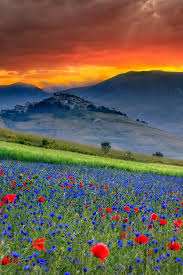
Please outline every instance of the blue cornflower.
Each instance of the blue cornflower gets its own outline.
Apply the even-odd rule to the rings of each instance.
[[[12,226],[11,225],[7,225],[7,229],[10,230],[12,229]]]
[[[154,252],[156,253],[160,250],[158,248],[154,248]]]
[[[142,261],[140,258],[136,258],[136,262],[138,263]]]
[[[176,262],[181,262],[182,260],[181,256],[180,258],[179,256],[176,260]]]
[[[39,257],[39,253],[37,252],[33,252],[33,256],[35,257]]]
[[[20,257],[20,254],[16,252],[12,252],[11,254],[12,254],[14,258],[16,258]]]
[[[28,265],[24,267],[25,272],[26,271],[30,271],[31,270],[31,266],[29,265]]]
[[[55,213],[53,213],[53,212],[49,214],[51,216],[49,217],[54,217]]]

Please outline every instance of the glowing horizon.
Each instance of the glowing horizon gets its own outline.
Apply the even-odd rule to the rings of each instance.
[[[8,72],[4,71],[0,71],[0,85],[9,85],[20,82],[22,83],[31,84],[36,86],[40,88],[43,88],[51,86],[64,86],[69,88],[72,87],[86,86],[98,83],[105,80],[113,77],[120,74],[126,73],[130,71],[150,71],[154,70],[170,72],[183,72],[183,67],[149,67],[151,68],[143,67],[138,68],[140,69],[135,69],[131,68],[129,69],[110,67],[105,67],[87,66],[89,67],[72,68],[72,74],[71,71],[71,67],[68,71],[68,74],[65,73],[62,77],[62,70],[59,75],[59,70],[55,70],[49,71],[40,77],[41,73],[37,72],[28,72],[27,75],[22,76],[15,72],[9,72],[13,75],[10,77],[8,76]]]

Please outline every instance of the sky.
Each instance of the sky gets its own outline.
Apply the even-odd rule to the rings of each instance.
[[[42,87],[53,85],[74,86],[89,85],[128,71],[154,70],[177,71],[183,71],[183,0],[0,0],[0,86],[17,82],[23,82],[33,84]]]

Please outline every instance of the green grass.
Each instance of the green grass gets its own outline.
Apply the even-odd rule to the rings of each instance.
[[[104,167],[117,168],[125,170],[134,172],[151,173],[155,173],[165,175],[179,176],[179,177],[183,176],[183,168],[178,166],[153,163],[144,163],[132,161],[121,160],[109,158],[88,155],[79,153],[69,152],[58,150],[48,149],[13,143],[9,143],[0,141],[0,159],[12,159],[22,161],[36,162],[51,163],[62,164],[81,165]]]
[[[150,155],[141,154],[132,152],[128,153],[127,151],[111,149],[107,156],[109,158],[124,160],[131,160],[139,162],[148,163],[159,163],[166,164],[170,165],[183,166],[183,160],[163,158]],[[65,151],[81,153],[83,154],[97,156],[103,156],[103,154],[100,147],[84,144],[68,141],[55,139],[46,137],[49,144],[45,147],[49,149],[61,150]],[[13,130],[5,129],[0,129],[0,140],[12,143],[24,144],[38,147],[42,147],[42,141],[44,137],[34,134],[17,131]]]

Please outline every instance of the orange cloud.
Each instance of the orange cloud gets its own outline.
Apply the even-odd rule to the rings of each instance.
[[[101,80],[129,70],[155,69],[182,70],[183,52],[182,54],[183,42],[182,30],[183,20],[183,0],[67,0],[29,0],[0,0],[0,16],[1,20],[0,27],[0,84],[4,84],[19,81],[34,83],[40,86],[44,83],[69,83],[82,82],[89,83]]]

